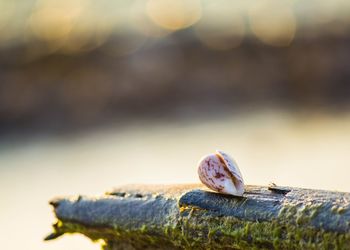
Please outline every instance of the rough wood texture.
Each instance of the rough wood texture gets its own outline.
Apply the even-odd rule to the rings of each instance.
[[[244,197],[236,197],[210,192],[201,185],[150,186],[126,186],[118,188],[99,197],[88,197],[82,196],[66,198],[58,198],[50,202],[59,221],[53,225],[55,231],[45,239],[53,239],[65,233],[81,233],[94,240],[102,239],[104,249],[251,249],[350,249],[350,193],[345,193],[285,187],[277,187],[247,186]]]

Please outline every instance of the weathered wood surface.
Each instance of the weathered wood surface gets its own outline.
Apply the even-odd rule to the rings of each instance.
[[[346,193],[296,188],[278,187],[247,186],[244,197],[236,197],[210,192],[201,185],[189,185],[159,186],[150,185],[146,186],[126,186],[118,188],[99,197],[88,197],[84,196],[57,198],[51,201],[58,222],[53,225],[54,232],[45,239],[53,239],[65,233],[81,233],[94,240],[102,239],[104,249],[237,249],[350,249],[350,193]]]

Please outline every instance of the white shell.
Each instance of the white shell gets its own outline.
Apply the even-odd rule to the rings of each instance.
[[[201,182],[209,188],[220,193],[228,194],[236,196],[242,196],[244,192],[244,182],[240,171],[238,167],[236,162],[228,155],[222,151],[216,150],[216,154],[211,154],[204,157],[200,160],[198,167],[198,174]]]

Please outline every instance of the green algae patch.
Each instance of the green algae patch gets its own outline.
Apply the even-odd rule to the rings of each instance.
[[[174,244],[161,232],[159,228],[148,228],[145,226],[140,227],[139,229],[127,230],[128,229],[101,227],[93,227],[72,222],[66,222],[64,223],[59,223],[59,226],[56,227],[54,233],[59,235],[66,234],[76,233],[80,233],[86,236],[95,242],[104,242],[104,249],[108,249],[108,245],[114,245],[117,243],[123,242],[124,245],[128,245],[133,247],[136,249],[144,249],[147,247],[155,246],[154,247],[160,246],[164,246],[165,249],[174,249]]]
[[[300,215],[300,213],[293,209],[290,210],[297,212],[296,222],[285,218],[290,218],[291,213],[286,213],[286,217],[282,216],[274,220],[258,222],[244,221],[231,217],[226,218],[213,216],[206,211],[197,210],[186,222],[187,228],[191,235],[196,248],[201,248],[204,244],[205,248],[222,249],[230,246],[237,249],[269,249],[273,248],[278,249],[350,249],[350,233],[341,234],[334,232],[326,232],[310,226],[300,226],[300,218],[305,218],[305,222],[310,220],[307,215]],[[208,237],[202,237],[198,232],[206,233]]]

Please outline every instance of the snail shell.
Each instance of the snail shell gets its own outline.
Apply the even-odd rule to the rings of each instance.
[[[244,182],[240,171],[236,163],[230,156],[225,153],[221,151],[217,150],[215,154],[212,154],[205,156],[200,160],[198,168],[198,174],[201,182],[209,188],[220,193],[228,194],[236,196],[242,196],[244,192]]]

